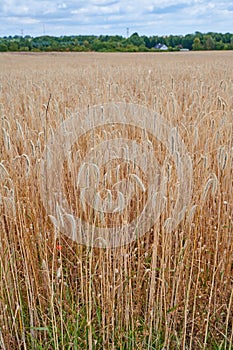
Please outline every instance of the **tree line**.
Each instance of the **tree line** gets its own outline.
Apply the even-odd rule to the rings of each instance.
[[[161,44],[167,45],[168,51],[178,51],[182,49],[195,50],[233,50],[233,34],[229,33],[220,33],[210,32],[206,33],[196,32],[192,34],[159,36],[155,35],[149,37],[144,35],[139,36],[138,33],[134,33],[127,38],[119,35],[102,35],[98,36],[94,35],[82,35],[62,36],[58,37],[45,35],[37,37],[32,37],[28,35],[24,36],[14,35],[16,36],[0,37],[0,52],[9,51],[30,51],[34,52],[47,51],[88,51],[111,52],[138,52],[161,51],[155,47],[156,45]]]

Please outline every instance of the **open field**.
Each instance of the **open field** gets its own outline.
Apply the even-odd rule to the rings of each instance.
[[[0,110],[1,122],[0,145],[1,154],[0,173],[0,349],[162,349],[233,349],[233,63],[233,52],[152,53],[133,54],[61,53],[40,54],[6,53],[0,55]],[[166,221],[170,216],[179,187],[174,164],[165,147],[151,135],[146,135],[161,166],[166,162],[168,175],[163,212],[152,228],[130,244],[113,249],[90,247],[79,244],[59,232],[52,224],[42,202],[40,188],[41,175],[40,166],[47,141],[62,122],[75,113],[108,102],[124,102],[142,105],[160,114],[169,124],[177,128],[192,161],[192,196],[178,225],[170,233],[166,229]],[[75,191],[72,184],[77,173],[75,162],[61,164],[63,176],[61,184],[77,216],[81,211],[80,192]],[[105,135],[100,127],[95,133],[86,133],[75,147],[80,149],[81,161],[94,144],[98,144],[114,131],[106,126]],[[130,222],[141,209],[147,192],[139,189],[125,214],[117,217],[118,223]],[[141,135],[138,129],[123,128],[118,125],[114,128],[121,137],[127,136],[140,141]],[[99,220],[89,208],[82,214],[89,223]],[[123,164],[120,176],[125,177],[131,165]],[[106,228],[114,224],[113,217],[106,219]],[[139,168],[134,167],[137,177],[144,176]]]

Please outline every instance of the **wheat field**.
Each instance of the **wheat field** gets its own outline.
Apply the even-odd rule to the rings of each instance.
[[[42,54],[5,53],[0,55],[0,108],[1,122],[0,145],[1,152],[0,177],[0,349],[8,349],[191,349],[233,349],[233,63],[233,52],[149,53],[124,54],[114,53],[56,53]],[[168,234],[164,224],[177,191],[177,177],[174,170],[174,164],[169,160],[171,175],[168,186],[165,207],[159,219],[149,230],[132,242],[113,249],[93,247],[79,244],[57,230],[46,211],[42,202],[40,190],[40,165],[48,139],[66,119],[93,106],[111,102],[125,102],[147,107],[159,114],[171,125],[177,129],[192,162],[192,194],[184,216],[177,226]],[[78,166],[73,159],[72,165],[62,164],[65,193],[78,214],[80,210],[80,193],[69,184],[73,181],[72,174]],[[98,143],[113,132],[106,127],[105,132],[100,128],[94,133],[84,134],[74,148],[80,148],[79,158],[83,159],[94,141]],[[129,221],[142,209],[144,194],[138,190],[125,214],[117,218],[118,222]],[[148,139],[154,146],[158,163],[162,164],[167,156],[167,150],[149,134]],[[120,135],[140,139],[139,131],[117,125],[114,130]],[[132,169],[124,163],[120,170],[122,178]],[[91,210],[87,210],[85,220],[98,220]],[[136,168],[136,176],[142,176],[141,170]],[[106,220],[106,227],[111,224],[109,216]]]

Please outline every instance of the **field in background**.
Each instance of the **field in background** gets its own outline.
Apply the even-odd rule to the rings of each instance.
[[[233,199],[233,52],[228,52],[141,54],[51,53],[47,54],[0,54],[0,111],[1,121],[0,144],[1,155],[0,172],[0,349],[8,349],[221,349],[233,349]],[[151,231],[130,245],[111,250],[85,247],[77,244],[55,231],[42,205],[39,190],[40,162],[48,136],[67,118],[83,109],[110,101],[136,103],[153,109],[178,128],[193,162],[193,195],[185,218],[171,234],[166,233],[163,224],[166,217],[166,210]],[[87,145],[83,142],[84,152]]]

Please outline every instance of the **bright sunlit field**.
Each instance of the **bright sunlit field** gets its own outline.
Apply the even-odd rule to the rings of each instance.
[[[150,53],[30,53],[4,53],[0,55],[0,114],[1,120],[0,149],[0,349],[17,349],[157,349],[233,349],[233,52],[224,52]],[[192,194],[181,221],[170,233],[165,229],[179,186],[173,163],[168,157],[165,147],[148,135],[148,141],[156,149],[155,154],[159,164],[166,163],[171,172],[166,189],[165,204],[161,216],[149,230],[129,244],[114,248],[94,247],[79,244],[56,229],[44,207],[40,189],[41,174],[40,166],[48,138],[55,133],[60,124],[75,114],[84,119],[81,111],[110,102],[125,102],[144,106],[156,112],[177,130],[185,145],[192,162]],[[70,185],[78,164],[74,162],[61,164],[64,176],[60,186],[65,189],[69,204],[83,219],[98,226],[98,220],[92,207],[81,213],[81,192]],[[117,217],[118,223],[131,222],[142,208],[147,193],[140,181],[141,169],[121,164],[119,177],[123,179],[129,171],[135,171],[138,189],[125,213]],[[105,140],[114,130],[98,128],[95,133],[83,134],[73,153],[79,148],[81,160],[90,151],[92,142]],[[140,131],[116,125],[114,131],[118,135],[140,140]],[[114,226],[114,218],[108,216],[104,226]],[[99,177],[103,175],[97,168]],[[119,164],[110,163],[116,168]]]

